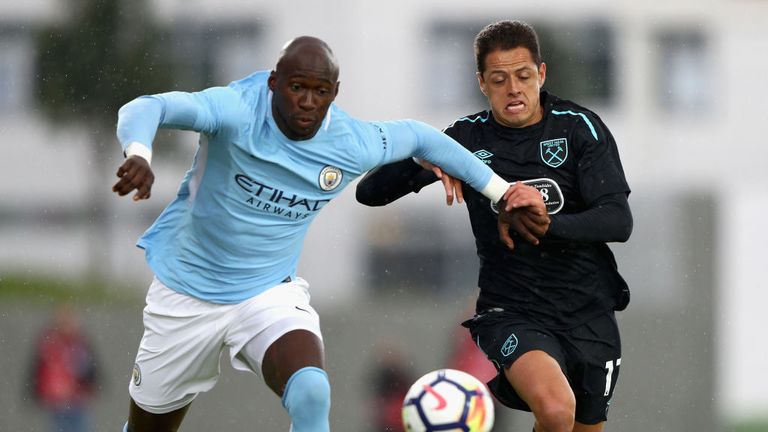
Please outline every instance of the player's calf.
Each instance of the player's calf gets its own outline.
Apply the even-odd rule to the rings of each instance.
[[[294,373],[287,382],[282,399],[283,405],[287,410],[292,422],[292,432],[326,432],[330,431],[329,422],[329,415],[331,402],[330,397],[330,386],[326,372],[316,367],[305,367]]]

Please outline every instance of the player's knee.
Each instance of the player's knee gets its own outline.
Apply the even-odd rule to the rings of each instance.
[[[328,430],[328,418],[331,403],[330,386],[327,375],[324,370],[314,367],[308,367],[301,369],[293,374],[287,383],[283,397],[283,404],[290,416],[294,432],[319,432]]]
[[[541,428],[541,432],[572,432],[574,425],[574,413],[561,408],[556,408],[554,409],[548,409],[538,413],[537,412],[536,419]]]
[[[540,427],[540,430],[544,432],[572,432],[575,420],[575,400],[572,394],[559,397],[540,398],[534,405],[533,409],[536,420]]]

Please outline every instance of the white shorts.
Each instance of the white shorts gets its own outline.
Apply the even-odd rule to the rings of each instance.
[[[143,316],[145,330],[138,351],[129,390],[131,396],[138,406],[151,413],[160,414],[176,410],[192,402],[198,393],[210,390],[217,382],[220,372],[220,356],[225,347],[229,348],[230,361],[234,368],[259,374],[264,355],[268,347],[282,335],[297,329],[309,330],[322,340],[318,314],[310,305],[309,284],[300,278],[276,286],[242,303],[229,305],[209,303],[177,292],[167,287],[155,278],[148,290]],[[256,348],[258,370],[254,370],[239,354],[244,345],[253,340]]]

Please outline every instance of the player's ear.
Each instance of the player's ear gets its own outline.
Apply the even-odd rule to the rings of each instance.
[[[486,84],[483,78],[482,73],[478,72],[476,72],[476,76],[478,81],[481,92],[487,97],[488,95],[486,88]]]
[[[340,87],[340,81],[337,81],[335,84],[334,100],[337,95],[338,95]]]
[[[540,88],[544,86],[544,83],[546,79],[546,63],[542,62],[538,69],[539,81],[539,86]]]
[[[275,70],[272,70],[268,78],[268,88],[273,92],[275,92],[277,79],[276,72]]]

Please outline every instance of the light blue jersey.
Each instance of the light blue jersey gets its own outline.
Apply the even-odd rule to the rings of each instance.
[[[412,120],[371,122],[353,119],[333,103],[315,137],[302,141],[291,141],[278,128],[271,113],[271,93],[267,85],[268,71],[263,71],[232,83],[227,87],[217,87],[194,93],[174,92],[138,98],[122,107],[119,114],[117,133],[124,150],[131,143],[138,142],[150,148],[158,127],[193,130],[201,134],[199,148],[174,200],[139,240],[138,246],[144,249],[149,266],[163,284],[180,292],[209,302],[231,304],[250,298],[294,276],[307,229],[319,211],[354,179],[372,168],[413,156],[432,162],[477,190],[488,190],[498,180],[488,167],[452,139],[431,127]],[[497,201],[503,191],[496,187],[490,194]]]

